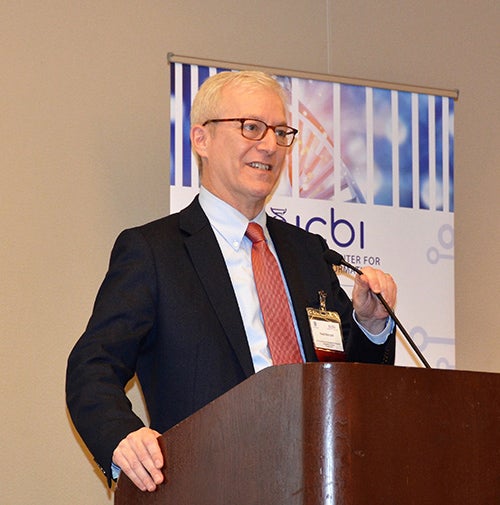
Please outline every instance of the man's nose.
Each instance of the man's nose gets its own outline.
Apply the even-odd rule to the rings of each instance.
[[[268,126],[266,133],[265,133],[263,138],[259,141],[259,146],[267,151],[275,151],[277,147],[276,136],[275,132],[269,127]]]

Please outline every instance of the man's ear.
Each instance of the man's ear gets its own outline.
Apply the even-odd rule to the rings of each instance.
[[[193,125],[190,132],[191,143],[193,148],[197,154],[201,157],[203,157],[206,151],[207,144],[209,139],[207,128],[200,125]]]

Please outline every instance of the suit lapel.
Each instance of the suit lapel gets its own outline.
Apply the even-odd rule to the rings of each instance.
[[[206,291],[207,295],[246,376],[254,374],[254,368],[247,339],[236,298],[226,266],[215,236],[207,218],[200,206],[197,197],[187,208],[180,212],[180,229],[185,235],[185,242],[188,253]]]

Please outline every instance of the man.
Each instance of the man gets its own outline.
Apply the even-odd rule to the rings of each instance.
[[[156,437],[273,361],[252,270],[252,242],[245,234],[249,222],[259,223],[278,262],[285,284],[294,329],[287,338],[298,348],[300,360],[316,361],[306,307],[319,307],[318,292],[326,293],[326,309],[340,314],[347,360],[378,363],[394,361],[394,327],[374,293],[382,293],[390,305],[395,303],[396,287],[390,275],[367,267],[355,281],[352,303],[341,289],[337,277],[322,258],[327,246],[322,238],[265,215],[264,204],[276,186],[296,131],[287,125],[287,109],[283,91],[276,81],[262,72],[225,72],[207,79],[196,97],[191,114],[191,143],[200,167],[201,194],[182,212],[122,233],[114,246],[108,272],[98,294],[89,325],[69,357],[67,375],[67,402],[74,424],[110,481],[121,468],[141,490],[153,491],[163,480],[161,469],[164,462]],[[152,426],[148,429],[132,411],[123,389],[136,372],[140,381]]]

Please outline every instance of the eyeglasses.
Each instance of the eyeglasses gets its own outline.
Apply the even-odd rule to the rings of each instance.
[[[262,140],[270,129],[275,133],[276,142],[279,146],[288,147],[292,145],[298,130],[292,127],[285,125],[271,126],[260,120],[248,118],[226,118],[224,119],[213,119],[205,121],[202,126],[204,126],[210,123],[227,122],[240,122],[241,126],[241,135],[247,139],[257,141]]]

